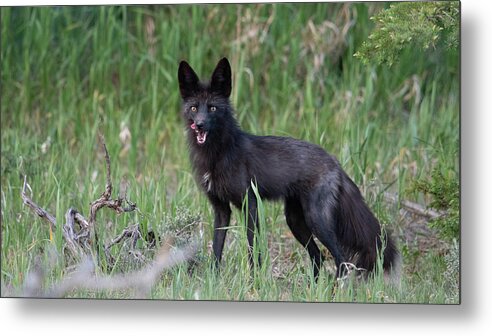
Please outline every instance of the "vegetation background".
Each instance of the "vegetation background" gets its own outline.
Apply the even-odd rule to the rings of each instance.
[[[136,214],[117,216],[108,211],[98,217],[100,239],[106,242],[131,223],[138,223],[143,231],[176,236],[186,227],[204,238],[196,269],[190,274],[184,265],[166,273],[150,295],[155,299],[447,303],[459,303],[459,131],[460,79],[458,50],[438,38],[427,49],[405,43],[391,64],[355,57],[381,20],[370,20],[390,5],[377,3],[359,4],[322,3],[318,4],[211,5],[1,8],[1,122],[2,294],[21,288],[36,259],[54,250],[59,257],[46,282],[53,283],[70,272],[63,260],[61,234],[50,233],[48,226],[21,204],[20,192],[25,174],[33,188],[33,199],[61,219],[69,206],[85,211],[104,189],[104,162],[98,150],[97,129],[103,130],[112,160],[113,181],[128,180],[128,197],[140,207]],[[201,76],[208,76],[219,58],[225,56],[231,60],[234,77],[232,101],[242,128],[253,133],[291,136],[317,143],[336,156],[361,189],[372,209],[395,237],[402,252],[403,264],[401,287],[386,286],[380,274],[364,283],[352,282],[339,286],[328,261],[318,285],[314,285],[305,251],[295,241],[284,222],[280,204],[263,204],[264,239],[258,248],[266,255],[265,266],[252,280],[248,269],[244,227],[240,213],[235,211],[225,250],[223,269],[219,275],[210,271],[209,245],[212,235],[212,211],[192,177],[179,111],[180,107],[176,73],[179,60],[186,59]],[[385,191],[398,194],[400,198],[440,207],[452,215],[434,225],[399,210],[399,206],[388,203],[383,196]],[[73,291],[69,297],[127,298],[128,292]],[[125,272],[133,267],[124,247],[115,246],[113,253],[120,257],[113,272]],[[430,31],[437,23],[428,21]]]

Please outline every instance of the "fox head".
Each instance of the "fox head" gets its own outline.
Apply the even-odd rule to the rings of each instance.
[[[196,138],[196,143],[201,146],[207,144],[207,137],[209,138],[223,126],[223,121],[228,119],[231,113],[229,99],[231,92],[231,68],[227,58],[223,58],[218,62],[209,82],[202,82],[189,64],[185,61],[180,61],[178,72],[179,87],[182,100],[182,109],[183,115],[191,132]]]

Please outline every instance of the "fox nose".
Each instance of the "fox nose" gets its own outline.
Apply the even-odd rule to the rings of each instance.
[[[197,130],[202,130],[204,126],[204,122],[202,121],[195,121],[195,123]]]

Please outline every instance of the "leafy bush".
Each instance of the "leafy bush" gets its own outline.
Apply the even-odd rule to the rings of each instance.
[[[167,214],[165,219],[161,226],[161,233],[162,237],[172,238],[177,246],[185,245],[191,243],[194,237],[198,236],[199,227],[202,220],[200,215],[184,207],[178,207],[174,214]]]
[[[436,46],[441,39],[447,48],[457,49],[459,42],[459,2],[451,1],[443,1],[441,2],[405,2],[392,5],[375,16],[370,18],[376,23],[376,28],[369,38],[354,55],[365,63],[375,61],[380,64],[385,63],[392,65],[404,49],[410,45],[426,50]]]
[[[439,165],[433,170],[429,179],[424,179],[416,181],[414,185],[415,190],[420,191],[427,194],[432,195],[432,200],[429,206],[439,210],[444,210],[446,214],[431,221],[428,226],[436,229],[442,239],[449,241],[458,240],[460,232],[459,193],[459,180],[455,171],[442,169]]]

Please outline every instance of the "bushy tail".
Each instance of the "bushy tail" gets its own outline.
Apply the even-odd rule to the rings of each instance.
[[[399,254],[392,238],[384,231],[381,235],[381,227],[379,222],[368,207],[365,202],[358,188],[350,178],[345,174],[343,174],[343,180],[340,189],[339,199],[338,240],[342,244],[346,257],[359,268],[363,268],[370,272],[374,270],[376,264],[378,251],[383,250],[383,267],[385,274],[389,274],[398,273],[399,263]]]

